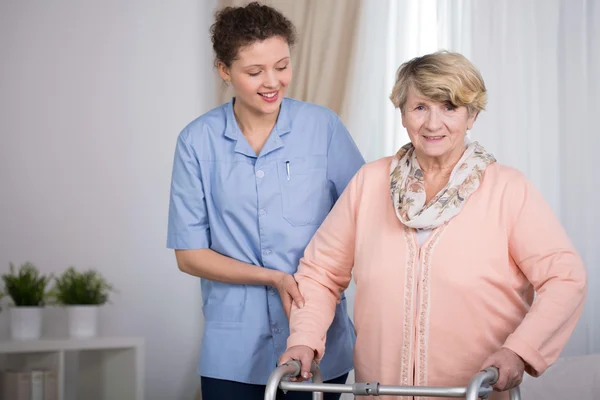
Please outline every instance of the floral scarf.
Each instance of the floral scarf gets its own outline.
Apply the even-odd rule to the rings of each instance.
[[[423,172],[417,160],[414,146],[410,143],[403,146],[397,153],[392,162],[390,174],[391,178],[391,195],[397,217],[404,225],[417,229],[433,229],[443,224],[459,213],[470,195],[474,193],[479,186],[483,173],[488,165],[496,161],[493,155],[489,153],[477,142],[467,142],[467,148],[451,173],[448,184],[425,205],[426,198]]]

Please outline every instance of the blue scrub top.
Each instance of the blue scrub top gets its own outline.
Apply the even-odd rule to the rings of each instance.
[[[181,132],[177,140],[172,176],[169,211],[167,247],[174,249],[209,249],[243,262],[292,274],[296,271],[304,250],[311,238],[364,160],[344,125],[336,114],[324,107],[288,98],[283,99],[276,124],[259,155],[255,153],[240,130],[233,113],[233,99],[194,120]],[[235,285],[201,279],[201,284],[205,322],[199,365],[199,375],[207,377],[264,385],[285,349],[290,329],[277,289],[265,286]],[[341,376],[353,368],[352,356],[355,337],[354,328],[347,314],[346,299],[343,295],[328,333],[326,353],[320,365],[326,380]]]

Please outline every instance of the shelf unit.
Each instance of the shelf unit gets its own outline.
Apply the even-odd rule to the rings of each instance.
[[[74,400],[78,399],[95,400],[143,400],[144,339],[136,337],[97,337],[88,339],[46,339],[27,341],[0,341],[0,369],[28,370],[33,369],[49,369],[55,371],[58,385],[58,400]]]

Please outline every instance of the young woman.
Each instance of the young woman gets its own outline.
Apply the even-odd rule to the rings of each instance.
[[[184,272],[201,278],[205,324],[199,366],[203,399],[263,399],[266,381],[284,350],[289,333],[288,316],[293,302],[300,308],[304,302],[293,277],[305,248],[315,232],[364,160],[343,124],[335,113],[323,107],[284,97],[293,75],[289,48],[295,43],[295,30],[291,22],[275,9],[255,3],[242,7],[228,7],[218,11],[211,32],[217,67],[221,78],[236,91],[233,99],[192,121],[179,135],[175,151],[169,212],[168,247],[175,250],[178,266]],[[326,381],[343,383],[353,366],[352,354],[355,335],[343,295],[336,309],[333,323],[327,334],[328,352],[320,365]],[[310,398],[310,393],[289,393],[285,399]],[[327,399],[337,399],[340,395],[332,394]]]

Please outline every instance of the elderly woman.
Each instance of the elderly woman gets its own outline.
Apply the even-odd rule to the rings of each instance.
[[[520,384],[524,371],[537,377],[557,359],[573,330],[582,310],[587,289],[586,273],[581,260],[555,215],[540,193],[519,171],[502,165],[478,143],[468,141],[466,137],[486,103],[486,88],[478,70],[460,54],[439,52],[411,60],[400,67],[390,100],[400,109],[410,140],[397,154],[365,165],[358,171],[309,244],[295,276],[306,305],[292,310],[288,346],[279,363],[294,359],[302,361],[302,376],[308,379],[310,362],[324,357],[326,332],[333,319],[336,305],[354,275],[356,286],[354,316],[357,338],[354,354],[357,381],[377,381],[386,385],[435,386],[465,386],[471,376],[489,365],[499,368],[499,379],[494,388],[501,392]],[[507,398],[508,393],[493,393],[492,399]]]

